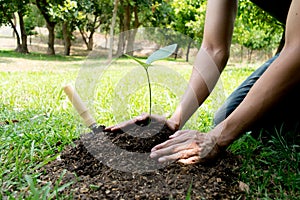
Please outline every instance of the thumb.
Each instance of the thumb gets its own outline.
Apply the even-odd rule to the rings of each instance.
[[[188,130],[179,130],[181,131],[176,131],[174,134],[169,136],[170,139],[177,137],[184,134],[188,132]]]

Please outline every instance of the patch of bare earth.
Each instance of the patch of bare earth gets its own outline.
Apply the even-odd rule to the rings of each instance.
[[[158,162],[146,156],[153,146],[164,141],[172,133],[165,127],[161,129],[158,133],[147,138],[135,137],[127,133],[129,132],[144,135],[149,135],[156,127],[149,129],[143,129],[135,128],[125,133],[123,132],[117,133],[103,132],[101,127],[97,133],[89,133],[83,134],[79,139],[74,141],[74,145],[67,146],[61,153],[60,158],[46,165],[39,170],[41,180],[47,182],[54,182],[58,180],[64,170],[66,171],[61,184],[65,184],[72,181],[74,183],[65,189],[62,193],[77,199],[185,199],[189,192],[189,187],[191,187],[190,199],[244,199],[244,193],[240,190],[238,181],[239,175],[238,171],[241,164],[240,159],[229,152],[225,152],[220,159],[213,163],[207,164],[183,165],[176,162],[161,166]]]

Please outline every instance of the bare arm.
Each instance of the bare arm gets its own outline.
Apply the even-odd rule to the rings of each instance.
[[[208,0],[204,32],[204,36],[201,48],[196,58],[189,82],[189,86],[186,91],[179,105],[169,121],[176,123],[180,129],[205,100],[209,95],[218,80],[221,72],[225,66],[228,60],[231,41],[235,17],[236,16],[237,2],[236,0]]]
[[[290,90],[295,86],[300,83],[300,9],[300,1],[293,0],[291,4],[287,19],[286,30],[286,43],[279,57],[274,61],[260,78],[253,86],[244,100],[229,117],[222,122],[219,126],[221,131],[221,135],[218,140],[219,146],[227,146],[246,130],[250,128],[264,113],[273,108],[280,99]]]
[[[126,122],[106,128],[107,131],[117,131],[131,125],[136,123],[138,121],[144,121],[150,118],[154,118],[167,124],[171,130],[176,131],[182,127],[209,95],[219,78],[221,72],[225,66],[228,60],[232,35],[237,6],[237,0],[208,0],[206,12],[206,16],[203,41],[200,49],[196,57],[191,76],[189,81],[189,85],[184,94],[179,105],[177,107],[171,118],[165,121],[165,118],[163,118],[156,116],[144,114]]]
[[[274,61],[260,78],[259,78],[240,105],[222,122],[208,133],[201,133],[191,130],[186,130],[178,131],[165,142],[154,147],[150,156],[153,158],[158,158],[158,161],[162,162],[175,160],[187,164],[204,161],[208,161],[215,158],[219,153],[224,148],[231,144],[238,136],[247,130],[265,113],[270,109],[275,106],[278,101],[290,90],[295,86],[300,84],[300,1],[293,0],[290,9],[287,20],[286,33],[286,43],[279,57]],[[214,59],[217,63],[218,59]]]

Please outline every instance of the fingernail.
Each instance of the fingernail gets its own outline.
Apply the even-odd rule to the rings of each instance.
[[[158,162],[165,162],[167,160],[164,158],[160,158],[159,157]]]
[[[155,153],[151,153],[150,156],[152,158],[157,156],[157,154]]]

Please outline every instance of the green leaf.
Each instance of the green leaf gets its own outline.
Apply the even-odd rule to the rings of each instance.
[[[57,188],[55,192],[54,190],[49,197],[49,199],[53,199],[58,193],[59,192],[61,192],[65,189],[70,186],[74,183],[74,181],[70,181],[72,182],[69,182]]]
[[[58,193],[63,191],[64,189],[68,187],[74,183],[74,181],[69,182],[61,186],[59,186],[61,183],[64,175],[65,175],[67,171],[68,170],[64,169],[56,183],[55,187],[55,191],[52,192],[50,196],[50,199],[54,198],[57,194],[58,196]]]
[[[185,198],[187,200],[191,200],[191,195],[193,183],[193,178],[190,184],[189,188],[187,192],[187,194]]]
[[[177,47],[177,44],[174,44],[167,46],[160,49],[156,51],[147,58],[146,63],[147,64],[149,65],[155,61],[166,58],[173,54],[175,51]]]
[[[193,180],[192,180],[189,186],[187,193],[186,200],[191,200],[191,196],[192,186]]]
[[[123,54],[129,58],[134,60],[145,68],[146,71],[150,65],[145,63],[134,57],[127,54]]]
[[[97,190],[101,187],[100,186],[92,184],[90,184],[90,188],[93,190]]]
[[[38,199],[39,197],[39,193],[36,187],[35,186],[33,179],[32,180],[31,176],[27,175],[25,175],[25,178],[30,188],[30,190],[34,198],[34,199]]]

